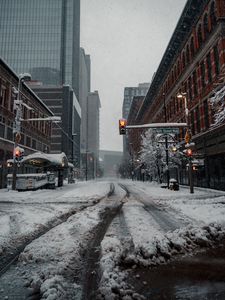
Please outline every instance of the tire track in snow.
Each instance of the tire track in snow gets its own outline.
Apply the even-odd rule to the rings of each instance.
[[[89,207],[97,204],[106,197],[104,196],[96,199],[91,203],[82,204],[81,207],[71,208],[71,210],[64,213],[50,221],[46,224],[42,224],[37,230],[25,236],[16,238],[10,241],[9,245],[5,245],[1,255],[0,266],[0,277],[14,264],[15,264],[20,254],[24,251],[25,247],[55,227],[67,221],[68,218],[77,213],[80,212]],[[112,186],[110,183],[110,189],[107,195],[111,195],[114,191]]]

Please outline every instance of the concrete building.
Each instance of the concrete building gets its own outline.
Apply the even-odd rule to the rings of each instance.
[[[21,119],[22,118],[26,120],[29,119],[46,118],[53,115],[53,113],[29,87],[25,82],[20,81],[19,85],[19,78],[13,70],[0,58],[0,189],[6,186],[6,176],[9,171],[7,165],[7,160],[13,158],[14,142],[14,136],[13,132],[16,113],[14,102],[17,97],[18,91],[19,89],[20,100],[23,100],[22,113]],[[35,120],[31,121],[22,121],[21,123],[20,138],[18,142],[20,146],[24,149],[24,155],[28,155],[36,151],[50,152],[51,148],[51,129],[52,123],[49,121],[38,121]]]
[[[213,127],[214,117],[214,112],[211,107],[210,103],[210,99],[215,93],[218,90],[225,85],[225,8],[224,1],[218,0],[188,0],[164,54],[136,120],[139,124],[156,122],[160,122],[165,119],[164,114],[166,109],[166,120],[169,122],[185,122],[185,101],[188,109],[188,124],[191,130],[192,136],[192,141],[195,142],[194,154],[194,158],[200,159],[202,164],[194,173],[194,184],[199,186],[222,189],[225,190],[225,126],[224,121]],[[188,174],[186,168],[186,162],[180,172],[180,179],[181,183],[188,184]],[[180,134],[176,138],[184,145],[185,130],[180,130]],[[186,96],[179,99],[177,98],[178,93],[182,93]],[[224,101],[224,96],[221,100],[221,105]]]
[[[52,87],[41,85],[36,82],[30,82],[29,84],[32,89],[39,97],[51,110],[55,115],[61,117],[61,122],[59,123],[53,124],[52,128],[51,149],[50,153],[59,153],[64,152],[67,156],[68,160],[73,163],[76,168],[80,168],[80,135],[81,113],[81,109],[78,101],[72,89],[67,85]]]
[[[0,55],[18,74],[28,72],[32,75],[32,79],[40,81],[47,85],[56,85],[69,84],[73,89],[78,99],[79,96],[79,62],[80,40],[80,0],[17,0],[0,0],[0,41]]]

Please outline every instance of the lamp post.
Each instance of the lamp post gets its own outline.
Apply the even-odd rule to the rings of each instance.
[[[22,100],[20,100],[20,94],[21,82],[26,79],[29,80],[31,79],[31,75],[27,73],[25,73],[19,75],[18,85],[17,92],[17,97],[15,101],[14,99],[14,110],[16,110],[16,114],[13,129],[13,134],[15,134],[14,139],[13,159],[13,167],[12,186],[12,190],[16,190],[16,180],[17,168],[16,155],[15,150],[19,143],[21,138],[20,134],[21,130],[21,126],[22,108]]]
[[[186,144],[185,147],[187,148],[190,142],[191,138],[190,129],[189,120],[188,115],[189,117],[189,111],[187,105],[187,96],[186,98],[187,93],[185,92],[181,93],[178,93],[177,97],[178,99],[182,99],[184,100],[185,112],[185,119],[187,124],[187,128],[185,136],[185,140]],[[193,176],[193,172],[192,159],[190,155],[188,159],[189,163],[189,177],[190,193],[194,193]]]
[[[167,176],[167,188],[169,188],[169,182],[170,178],[169,169],[169,164],[168,149],[168,137],[166,133],[165,137],[165,141],[166,155],[166,164],[167,168],[166,172]],[[167,122],[167,114],[166,110],[165,97],[165,93],[163,93],[164,109],[164,120],[166,124]]]

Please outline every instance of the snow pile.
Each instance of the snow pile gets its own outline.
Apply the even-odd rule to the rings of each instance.
[[[102,256],[100,262],[100,268],[102,273],[98,291],[96,299],[101,300],[113,300],[120,299],[129,300],[133,299],[140,300],[144,300],[145,298],[132,290],[132,287],[127,284],[126,281],[127,271],[121,270],[120,267],[121,259],[126,253],[130,251],[131,242],[127,238],[122,242],[115,236],[112,235],[112,232],[108,232],[107,236],[105,236],[101,244],[101,250]]]
[[[212,224],[208,226],[204,226],[201,228],[189,226],[185,228],[166,233],[163,237],[159,235],[154,237],[153,240],[149,239],[149,244],[151,244],[150,248],[148,244],[141,244],[136,247],[134,253],[130,253],[122,257],[121,258],[121,263],[127,265],[141,265],[145,267],[150,267],[154,266],[159,265],[168,261],[174,257],[179,254],[185,254],[201,248],[211,246],[215,243],[221,241],[225,236],[225,230],[222,230],[220,226],[216,224]]]

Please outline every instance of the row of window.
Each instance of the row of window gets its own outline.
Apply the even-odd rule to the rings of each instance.
[[[168,92],[172,85],[173,85],[185,68],[193,59],[198,50],[200,49],[203,43],[208,37],[210,32],[212,31],[216,24],[216,14],[215,5],[214,1],[212,1],[208,12],[205,12],[202,19],[195,30],[195,31],[190,38],[190,40],[187,44],[181,55],[178,59],[176,63],[175,62],[174,67],[169,74],[164,86],[164,93],[168,93]]]
[[[211,83],[215,74],[215,76],[219,75],[220,71],[219,54],[218,47],[214,45],[212,52],[210,52],[206,55],[205,59],[202,60],[199,65],[200,67],[201,88],[203,89],[207,86],[206,85]],[[197,70],[195,69],[192,74],[185,83],[184,86],[184,90],[189,92],[188,93],[188,99],[191,100],[195,99],[198,96],[199,92],[198,78],[197,74]],[[214,73],[213,70],[213,64],[214,66]]]
[[[14,100],[16,99],[16,95],[12,92],[10,92],[10,87],[8,87],[4,86],[0,81],[0,111],[1,113],[1,107],[6,109],[7,110],[12,113],[14,113],[13,104],[14,106]],[[51,132],[51,127],[50,123],[41,121],[31,121],[30,120],[29,125],[36,129],[43,134],[47,136],[50,136]],[[24,106],[22,108],[22,115],[24,119],[35,118],[44,117],[43,112],[39,111],[28,110],[28,108]],[[32,104],[29,103],[26,99],[26,98],[21,95],[21,100],[22,98],[23,102],[32,107]],[[0,114],[1,116],[2,122],[5,124],[6,120],[3,115]],[[12,123],[11,126],[12,128]]]

